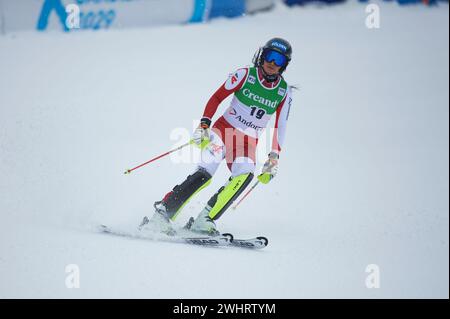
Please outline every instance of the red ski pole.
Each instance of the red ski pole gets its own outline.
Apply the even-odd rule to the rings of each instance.
[[[259,183],[259,179],[247,192],[239,201],[233,208],[234,211],[238,206],[256,187]]]
[[[130,169],[128,169],[123,173],[125,174],[129,174],[133,171],[141,167],[159,159],[170,154],[179,150],[191,144],[192,144],[191,140],[190,142],[184,144],[178,147],[160,155],[150,160],[135,167]]]

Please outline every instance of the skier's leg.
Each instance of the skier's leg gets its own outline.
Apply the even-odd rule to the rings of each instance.
[[[205,207],[192,224],[191,229],[195,231],[216,234],[218,233],[214,221],[220,218],[223,214],[232,204],[246,188],[253,178],[255,168],[257,139],[253,138],[234,128],[224,128],[224,137],[226,149],[225,155],[228,166],[232,174],[227,183],[218,190],[211,198]]]
[[[198,164],[198,168],[202,168],[208,172],[212,176],[214,175],[225,156],[226,148],[222,140],[220,131],[213,129],[210,133],[210,142],[208,146],[202,150],[200,156],[200,160]]]
[[[245,189],[254,177],[255,163],[250,158],[244,157],[240,157],[235,159],[235,160],[231,166],[231,176],[226,184],[220,188],[216,194],[208,201],[208,205],[211,209],[208,215],[212,220],[218,220],[223,214],[226,211]]]
[[[211,198],[205,207],[194,222],[191,227],[193,231],[209,233],[210,234],[214,234],[218,233],[214,221],[220,218],[223,214],[232,204],[234,202],[250,183],[254,176],[255,163],[249,158],[240,157],[236,159],[231,166],[232,175],[224,186],[221,187]]]
[[[171,226],[170,221],[175,219],[179,213],[192,197],[210,184],[212,176],[203,168],[199,167],[194,173],[190,175],[180,184],[175,186],[170,192],[166,194],[162,200],[154,203],[155,212],[151,218],[145,217],[144,218],[140,226],[157,230],[169,234],[175,233]]]
[[[210,184],[212,176],[214,175],[225,155],[225,147],[220,137],[216,132],[212,131],[210,137],[210,145],[202,150],[196,172],[188,176],[184,182],[174,187],[173,190],[166,194],[162,201],[156,203],[164,206],[168,218],[174,221],[184,206],[199,192]]]
[[[166,194],[162,200],[155,203],[155,208],[163,209],[167,217],[172,220],[175,220],[179,213],[182,209],[189,201],[195,195],[210,184],[212,176],[205,168],[199,167],[194,173],[190,175],[180,184],[175,186],[170,192]]]
[[[181,184],[175,186],[170,192],[166,194],[162,200],[154,203],[155,211],[156,211],[151,220],[146,217],[141,226],[148,224],[151,221],[155,220],[158,227],[165,228],[165,226],[170,226],[170,220],[174,221],[183,208],[194,196],[211,183],[211,179],[224,157],[225,148],[221,139],[220,136],[213,132],[211,132],[210,141],[211,139],[211,147],[204,148],[200,155],[200,161],[195,172],[187,177]]]

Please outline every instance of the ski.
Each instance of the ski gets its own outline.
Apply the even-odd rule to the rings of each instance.
[[[227,233],[223,233],[222,236],[228,236],[232,238],[232,240],[228,243],[230,246],[242,248],[253,249],[262,249],[268,246],[268,240],[266,237],[260,236],[255,238],[247,239],[239,239],[235,238],[232,234]],[[183,228],[184,231],[187,231],[192,232],[191,228],[193,223],[194,223],[194,219],[195,218],[191,217]]]
[[[233,239],[233,241],[229,244],[234,247],[235,247],[251,249],[262,249],[268,246],[268,240],[266,237],[260,236],[255,238],[249,239]]]
[[[232,234],[225,234],[217,236],[185,236],[181,237],[176,235],[169,235],[157,233],[150,233],[142,231],[137,230],[134,232],[126,231],[115,229],[105,225],[99,225],[99,232],[117,236],[132,238],[143,239],[157,241],[177,243],[182,243],[201,246],[217,247],[224,246],[229,246],[233,239]]]
[[[225,247],[225,246],[249,249],[262,249],[268,246],[268,239],[262,236],[249,239],[235,239],[233,235],[229,233],[225,233],[215,236],[211,236],[195,233],[189,230],[183,229],[184,232],[189,232],[179,235],[169,235],[162,233],[147,232],[139,230],[133,231],[135,232],[115,229],[105,225],[100,225],[98,229],[101,233],[124,237],[156,241],[188,244],[200,246],[219,247]]]
[[[223,233],[217,236],[207,236],[207,238],[227,237],[232,239],[227,243],[228,246],[240,248],[255,249],[262,249],[268,246],[268,240],[266,237],[260,236],[255,238],[247,239],[237,239],[233,237],[235,236],[229,233]],[[190,231],[195,236],[197,233]]]

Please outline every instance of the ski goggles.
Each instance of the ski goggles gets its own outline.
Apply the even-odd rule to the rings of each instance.
[[[276,51],[272,50],[269,50],[265,52],[264,56],[263,56],[265,61],[270,63],[273,62],[277,65],[277,66],[282,67],[286,65],[288,61],[286,56]]]

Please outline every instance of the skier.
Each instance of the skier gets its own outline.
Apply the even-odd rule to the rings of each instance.
[[[285,137],[286,126],[291,104],[291,87],[287,84],[282,75],[291,60],[292,47],[285,39],[273,38],[256,52],[253,59],[254,66],[241,68],[229,76],[227,80],[213,95],[208,101],[198,127],[194,132],[191,142],[201,149],[201,160],[195,172],[187,177],[181,184],[177,185],[160,201],[154,202],[155,214],[150,218],[144,217],[140,227],[155,226],[164,233],[174,234],[171,224],[190,199],[209,184],[221,161],[225,158],[231,174],[229,180],[211,197],[206,206],[189,227],[191,231],[212,235],[220,234],[216,227],[215,223],[250,183],[254,176],[257,142],[272,116],[276,114],[272,148],[257,180],[266,184],[277,174],[279,154]],[[234,92],[234,96],[230,106],[211,128],[212,119],[220,103]]]

